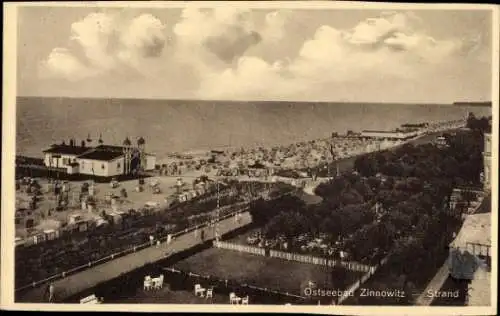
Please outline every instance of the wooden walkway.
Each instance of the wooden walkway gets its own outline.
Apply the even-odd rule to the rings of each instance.
[[[189,249],[202,243],[200,232],[192,231],[174,238],[170,244],[163,243],[158,246],[149,247],[111,261],[104,263],[67,277],[53,282],[57,301],[61,301],[99,284],[135,270],[144,266],[166,258],[170,255]],[[239,215],[238,222],[235,217],[230,217],[219,222],[219,232],[223,235],[230,232],[247,225],[251,223],[251,217],[249,212],[244,212]],[[37,303],[46,302],[44,298],[47,285],[23,291],[16,299],[16,302],[33,303]],[[205,227],[205,241],[214,240],[214,227]]]

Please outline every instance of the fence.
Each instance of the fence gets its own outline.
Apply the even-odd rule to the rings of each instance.
[[[346,269],[350,271],[363,272],[371,271],[371,266],[362,264],[357,262],[353,262],[336,260],[312,256],[280,251],[276,250],[270,250],[270,257],[273,257],[287,260],[300,262],[304,263],[320,265],[332,267],[341,267]]]
[[[363,284],[367,281],[374,275],[377,270],[388,262],[390,255],[391,254],[389,254],[380,261],[380,263],[375,266],[370,267],[370,268],[360,279],[355,282],[345,291],[343,293],[338,299],[337,304],[340,304],[350,296],[352,296],[355,291]]]
[[[52,281],[64,278],[75,273],[80,272],[89,268],[115,259],[146,248],[153,246],[149,241],[141,244],[135,245],[127,249],[93,261],[89,261],[87,264],[79,266],[38,281],[35,281],[30,284],[25,285],[15,289],[15,293],[30,288],[34,288]],[[169,240],[173,237],[177,237],[208,226],[212,223],[206,221],[205,223],[187,228],[181,231],[163,236],[156,239],[163,243]],[[233,212],[219,218],[219,221],[229,218],[248,211],[248,207],[245,207]]]
[[[41,280],[30,283],[15,289],[15,292],[19,292],[30,288],[34,288],[52,281],[65,278],[70,275],[84,270],[96,265],[104,263],[126,255],[152,246],[150,242],[149,241],[136,245],[122,251],[118,252],[88,263],[57,274]],[[215,223],[212,221],[206,221],[205,223],[193,226],[180,231],[157,238],[161,243],[167,241],[173,237],[177,237],[182,235],[187,234],[199,229],[211,226]],[[219,222],[228,218],[233,217],[237,220],[239,215],[249,210],[249,206],[245,206],[235,211],[217,218]],[[290,192],[286,192],[272,199],[278,199],[284,196],[291,194]]]
[[[373,270],[372,266],[361,264],[357,262],[352,262],[336,260],[318,257],[275,250],[269,250],[269,257],[270,257],[310,264],[321,265],[331,267],[341,267],[350,271],[361,272],[367,272]],[[225,242],[218,241],[220,242],[214,243],[214,247],[230,250],[241,252],[249,253],[257,255],[266,256],[266,249],[253,246],[243,245],[235,243]]]
[[[171,273],[174,277],[169,277],[170,282],[175,282],[175,276],[177,276],[181,279],[179,283],[184,287],[189,286],[193,286],[195,283],[206,284],[215,288],[219,289],[219,293],[223,291],[228,293],[236,289],[238,291],[249,292],[266,296],[274,295],[289,299],[303,301],[307,300],[309,298],[291,293],[285,292],[275,289],[261,287],[249,284],[244,284],[228,280],[221,279],[208,275],[202,275],[190,272],[186,272],[172,268],[163,268],[164,271]],[[186,279],[192,281],[186,283]]]
[[[214,242],[214,246],[218,248],[226,249],[241,252],[249,253],[257,255],[265,256],[265,249],[256,247],[243,245],[239,244],[220,241],[216,242]]]

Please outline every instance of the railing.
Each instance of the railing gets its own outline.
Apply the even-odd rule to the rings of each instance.
[[[48,282],[64,278],[76,273],[87,269],[96,265],[102,264],[137,251],[143,250],[143,249],[154,246],[148,241],[131,247],[122,251],[112,254],[94,261],[90,261],[87,264],[76,267],[64,272],[56,274],[45,279],[33,282],[15,289],[15,293],[30,288],[34,288]],[[201,228],[209,226],[211,222],[206,222],[201,224],[193,226],[177,232],[160,237],[157,240],[161,242],[168,240],[169,236],[176,237],[181,236]],[[220,218],[219,221],[229,218],[248,211],[249,207],[245,207],[230,213]]]
[[[491,245],[474,242],[466,242],[465,250],[469,251],[472,255],[479,256],[490,257],[491,255]]]

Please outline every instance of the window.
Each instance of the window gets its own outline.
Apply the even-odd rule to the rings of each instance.
[[[70,159],[68,158],[63,158],[63,165],[68,165],[70,161]]]
[[[117,162],[117,171],[120,171],[121,170],[121,166],[120,162]]]
[[[80,166],[81,170],[85,169],[85,164],[83,160],[81,161],[80,162]]]
[[[105,169],[105,164],[102,164],[101,167],[101,169]]]

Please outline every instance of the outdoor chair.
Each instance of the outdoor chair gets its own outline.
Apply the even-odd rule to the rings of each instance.
[[[236,295],[234,292],[232,292],[229,294],[230,304],[239,304],[239,303],[241,300],[241,298],[237,296]]]
[[[151,289],[152,285],[152,280],[150,276],[149,275],[145,277],[144,282],[144,290],[147,290]]]
[[[211,298],[213,298],[213,288],[208,288],[206,292],[206,299]]]
[[[241,303],[243,305],[248,305],[249,303],[249,296],[247,295],[246,297],[242,298]]]
[[[155,289],[161,289],[163,286],[164,277],[163,274],[158,277],[159,278],[153,278],[152,281],[154,290]]]
[[[199,284],[195,284],[194,290],[195,292],[195,296],[198,296],[203,297],[204,295],[204,293],[206,289],[201,287],[201,285]]]

